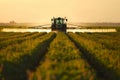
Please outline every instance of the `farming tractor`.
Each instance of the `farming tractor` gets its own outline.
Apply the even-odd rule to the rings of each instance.
[[[58,31],[65,32],[66,34],[67,25],[67,21],[66,17],[64,18],[60,18],[62,17],[54,18],[54,17],[51,19],[52,23],[51,27],[52,31]]]

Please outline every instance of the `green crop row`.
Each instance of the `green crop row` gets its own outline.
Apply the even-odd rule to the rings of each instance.
[[[4,36],[4,37],[0,37],[0,40],[2,42],[2,41],[8,41],[8,40],[16,39],[21,37],[29,36],[35,34],[35,33],[28,33],[26,32],[26,33],[14,33],[14,34],[7,36],[6,37]],[[8,33],[7,33],[8,34]],[[3,35],[4,35],[4,34]],[[6,34],[5,35],[6,35]]]
[[[116,80],[120,79],[120,58],[119,53],[115,54],[114,52],[110,50],[100,43],[96,41],[91,40],[91,38],[88,38],[88,36],[73,34],[74,33],[69,33],[70,38],[71,38],[82,51],[86,57],[89,61],[94,67],[95,68],[100,71],[97,71],[101,73],[99,74],[103,74],[102,75],[110,80]],[[100,36],[96,36],[98,37]],[[101,38],[97,38],[99,39]]]
[[[18,35],[23,33],[18,32],[15,33],[14,32],[0,32],[0,38],[2,38],[2,37],[5,38],[5,37],[14,36],[14,35]],[[23,34],[24,34],[24,33]]]
[[[116,33],[90,33],[92,34],[86,33],[83,34],[79,33],[76,34],[80,34],[78,35],[82,36],[88,39],[92,40],[101,44],[110,50],[115,51],[120,51],[120,33],[118,32]],[[118,55],[120,54],[115,54]]]
[[[49,34],[43,33],[8,33],[0,32],[0,80],[102,80],[101,78],[103,78],[103,80],[118,80],[120,79],[120,53],[119,55],[120,49],[120,41],[119,43],[120,37],[119,32],[113,33],[81,33],[73,34],[75,33],[70,33],[64,34],[66,33],[58,32],[57,34],[53,33],[47,33]]]
[[[44,60],[39,63],[42,65],[39,65],[36,71],[31,75],[29,75],[29,80],[100,80],[96,77],[96,73],[86,61],[82,58],[82,54],[81,53],[70,40],[64,33],[57,33],[57,35],[55,39],[54,39],[52,43],[51,41],[50,47],[46,55]]]
[[[0,58],[1,63],[0,63],[3,67],[1,71],[2,75],[2,77],[6,80],[27,80],[27,72],[31,70],[34,70],[36,66],[37,66],[39,61],[43,56],[44,54],[47,50],[47,48],[52,39],[56,36],[55,35],[54,33],[50,33],[43,36],[40,36],[41,33],[38,34],[40,35],[36,38],[28,38],[25,42],[24,40],[21,44],[17,44],[17,43],[12,46],[9,45],[9,47],[5,48],[4,49],[0,51],[0,55],[1,59]]]
[[[24,41],[29,39],[29,38],[33,39],[39,37],[37,36],[41,36],[47,33],[35,33],[33,34],[34,33],[30,34],[28,36],[28,34],[21,37],[10,39],[0,42],[0,50],[10,45],[12,46],[13,45],[17,43],[19,43],[19,44]]]

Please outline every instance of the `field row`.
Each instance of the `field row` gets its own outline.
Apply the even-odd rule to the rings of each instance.
[[[32,37],[29,36],[28,38],[20,43],[19,42],[17,43],[12,44],[14,45],[9,45],[6,47],[0,50],[0,63],[1,73],[3,77],[1,78],[4,78],[6,80],[27,80],[27,76],[26,72],[29,70],[34,70],[39,61],[39,60],[44,53],[46,52],[47,48],[47,47],[51,41],[55,36],[55,34],[53,33],[46,34],[43,36],[40,35],[43,33],[36,33],[37,37],[36,38]]]
[[[119,43],[120,38],[120,34],[119,32],[115,33],[66,33],[66,34],[61,32],[55,33],[7,33],[9,34],[0,32],[0,80],[119,80],[120,78],[120,53],[119,55],[120,49],[120,41]]]
[[[81,36],[94,41],[98,43],[102,44],[102,45],[110,50],[120,50],[120,41],[119,43],[120,39],[120,32],[116,32],[118,33],[86,33],[82,34],[80,33],[76,33],[79,34]]]
[[[96,73],[88,63],[82,58],[82,54],[77,48],[64,33],[58,33],[56,37],[53,41],[54,42],[50,43],[50,47],[46,55],[44,60],[39,64],[42,64],[38,67],[36,72],[31,76],[30,75],[30,80],[99,80],[96,75]]]
[[[36,33],[9,33],[9,36],[8,33],[6,34],[7,33],[3,34],[6,36],[0,36],[0,41],[10,40],[11,39],[23,37],[28,36]],[[3,35],[2,32],[1,34]]]
[[[0,50],[5,47],[10,46],[8,45],[13,45],[17,43],[21,43],[26,40],[30,39],[34,39],[42,35],[47,34],[45,33],[27,33],[19,35],[13,37],[9,36],[11,37],[6,37],[9,39],[5,39],[5,40],[0,42],[0,46],[1,44],[0,49]],[[4,39],[3,37],[2,39]]]
[[[120,79],[120,56],[119,51],[120,53],[120,48],[118,49],[113,49],[113,50],[109,48],[107,48],[105,43],[108,41],[109,43],[109,46],[112,46],[113,48],[117,48],[115,44],[114,47],[112,43],[113,42],[116,40],[116,41],[116,42],[120,44],[120,42],[118,41],[117,40],[119,40],[120,39],[116,38],[115,40],[113,40],[112,39],[110,43],[108,38],[107,40],[107,37],[104,37],[106,35],[98,34],[96,37],[95,34],[91,34],[91,35],[95,35],[94,36],[90,36],[90,34],[79,34],[79,35],[71,33],[69,33],[71,39],[76,43],[77,47],[79,47],[79,48],[84,54],[84,55],[91,65],[98,70],[99,73],[103,75],[101,76],[103,76],[109,79],[110,80]],[[104,39],[102,39],[98,38],[102,35]],[[110,37],[110,35],[108,36],[107,34],[106,36]],[[110,38],[113,39],[113,37]],[[94,39],[96,38],[97,40]]]

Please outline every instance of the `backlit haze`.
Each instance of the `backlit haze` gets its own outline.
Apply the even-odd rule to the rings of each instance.
[[[46,23],[50,22],[50,21],[53,16],[56,17],[64,17],[66,16],[68,18],[69,22],[120,22],[120,0],[0,0],[0,22],[8,22],[12,20],[13,20],[19,23],[26,22],[38,22],[36,23],[48,22]]]

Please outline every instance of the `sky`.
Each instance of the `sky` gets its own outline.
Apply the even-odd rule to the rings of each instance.
[[[0,22],[8,22],[12,20],[13,20],[19,23],[26,22],[35,22],[39,23],[46,22],[50,22],[51,18],[54,17],[67,17],[68,21],[71,22],[120,22],[120,0],[0,0]]]

